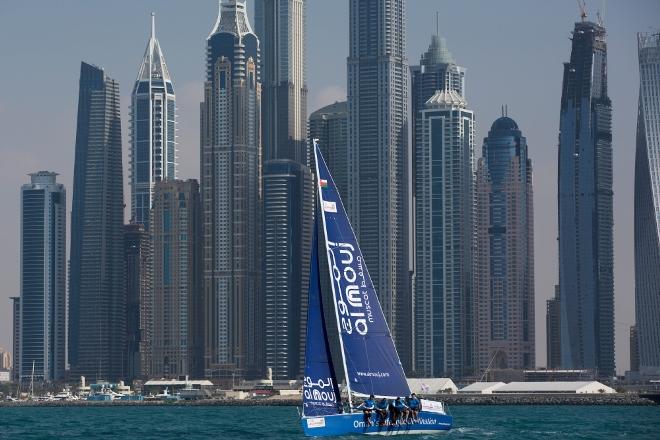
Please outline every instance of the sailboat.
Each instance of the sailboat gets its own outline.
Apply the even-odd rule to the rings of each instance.
[[[320,216],[316,215],[310,270],[308,306],[305,373],[303,387],[303,407],[301,423],[306,436],[427,434],[445,432],[451,429],[453,420],[441,402],[422,400],[422,409],[414,420],[406,421],[387,419],[381,424],[376,422],[377,417],[372,413],[372,423],[366,422],[360,410],[355,411],[352,397],[365,397],[372,394],[380,398],[393,399],[410,395],[410,389],[374,287],[351,225],[334,182],[315,140],[314,150],[317,175],[316,179]],[[335,367],[332,359],[321,293],[321,260],[327,260],[333,301],[331,305],[339,335],[338,339],[347,394],[347,402],[342,401]],[[326,258],[319,256],[318,231],[322,229],[325,242]]]

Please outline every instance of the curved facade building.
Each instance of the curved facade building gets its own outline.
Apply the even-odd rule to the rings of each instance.
[[[259,40],[249,24],[245,0],[224,0],[221,4],[218,19],[207,41],[206,77],[204,99],[201,105],[201,187],[202,201],[204,281],[206,320],[206,365],[209,375],[223,375],[231,381],[232,377],[252,376],[263,377],[262,333],[263,302],[261,296],[261,207],[261,92]]]
[[[660,374],[660,34],[638,34],[638,50],[640,74],[640,83],[635,170],[635,194],[634,198],[635,220],[634,242],[635,248],[635,277],[636,321],[640,372],[650,374]]]
[[[492,124],[488,137],[484,139],[483,154],[477,165],[475,226],[476,242],[474,257],[475,271],[474,290],[477,372],[482,374],[487,368],[510,369],[533,369],[535,364],[534,299],[534,248],[532,170],[526,140],[514,120],[503,115]]]

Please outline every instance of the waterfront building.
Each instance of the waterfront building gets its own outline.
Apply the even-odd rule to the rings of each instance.
[[[201,225],[199,187],[196,180],[168,180],[155,183],[154,198],[150,231],[153,244],[153,314],[151,322],[152,376],[176,378],[182,376],[201,377],[203,373],[203,302],[201,284],[201,258],[199,243]]]
[[[316,139],[329,169],[332,173],[335,184],[345,204],[348,199],[348,168],[349,164],[348,143],[348,109],[346,101],[341,101],[321,108],[313,112],[309,118],[309,144],[313,146],[313,140]]]
[[[8,370],[8,371],[12,369],[12,360],[11,353],[6,351],[3,347],[0,347],[0,370]]]
[[[123,236],[124,214],[121,129],[119,84],[100,68],[83,62],[81,66],[76,138],[71,229],[70,275],[69,282],[69,323],[68,360],[74,376],[83,375],[91,380],[115,380],[123,378],[126,343],[126,309]]]
[[[20,379],[24,381],[31,377],[38,381],[53,382],[64,378],[66,363],[66,194],[64,186],[56,182],[56,173],[45,171],[30,174],[31,182],[22,186],[21,191],[21,265],[20,318]]]
[[[413,341],[412,334],[412,300],[410,288],[409,233],[409,202],[408,106],[409,70],[406,56],[405,25],[405,0],[349,0],[349,47],[347,88],[348,92],[348,141],[349,161],[347,195],[347,210],[362,251],[405,370],[410,371],[412,364]]]
[[[660,138],[660,34],[640,34],[638,36],[638,49],[640,81],[636,147],[634,209],[635,224],[634,235],[635,261],[635,303],[637,336],[639,344],[639,371],[643,374],[660,375]]]
[[[314,211],[313,179],[308,167],[289,160],[273,160],[265,162],[263,182],[264,192],[264,282],[265,304],[264,316],[265,338],[265,362],[267,367],[272,369],[273,380],[293,379],[304,373],[305,336],[307,304],[307,290],[309,279],[309,257],[311,253],[310,242],[313,231],[313,224],[310,218]]]
[[[554,297],[546,301],[546,349],[547,369],[559,369],[561,366],[561,348],[560,325],[560,292],[559,285],[555,285],[555,293]]]
[[[305,330],[308,282],[314,210],[313,181],[307,144],[307,89],[305,81],[305,2],[301,0],[256,0],[255,5],[255,30],[260,42],[261,53],[263,160],[263,233],[263,294],[265,305],[264,337],[265,367],[271,369],[274,380],[295,379],[303,373],[304,365]]]
[[[630,349],[630,371],[635,372],[640,372],[639,344],[638,333],[636,325],[630,327],[629,339]]]
[[[20,334],[21,327],[20,318],[20,297],[10,297],[12,304],[12,338],[14,361],[11,376],[12,382],[20,382]]]
[[[612,133],[611,121],[612,105],[607,93],[607,59],[606,30],[603,26],[584,20],[575,24],[570,61],[564,64],[560,120],[558,169],[559,276],[561,311],[562,368],[598,369],[599,377],[611,377],[614,373],[614,307],[613,250]]]
[[[151,243],[148,233],[141,223],[131,223],[124,226],[124,256],[126,279],[126,290],[127,312],[126,323],[127,335],[126,364],[125,368],[126,374],[125,379],[130,382],[137,378],[150,377],[150,349],[152,313],[152,289]]]
[[[474,220],[476,241],[474,253],[474,318],[476,337],[476,371],[481,374],[490,368],[501,369],[529,369],[535,367],[534,268],[534,246],[532,166],[525,137],[513,119],[504,114],[493,123],[483,146],[483,156],[478,160],[475,191],[476,207]]]
[[[475,121],[473,112],[467,108],[466,100],[454,90],[444,89],[436,92],[427,102],[421,113],[415,153],[415,223],[415,277],[414,281],[415,299],[415,370],[417,374],[429,377],[450,377],[459,378],[470,373],[470,351],[473,346],[473,332],[465,324],[472,308],[472,263],[474,196],[474,143]]]
[[[130,155],[131,219],[148,229],[154,185],[157,181],[176,178],[176,161],[177,153],[176,130],[176,99],[172,80],[159,43],[155,35],[155,16],[152,12],[151,33],[131,96],[131,120],[130,124],[131,144]]]
[[[261,278],[262,206],[261,169],[261,89],[259,40],[249,24],[245,0],[223,0],[215,27],[207,39],[206,78],[203,101],[201,105],[201,187],[203,219],[203,258],[206,322],[206,362],[207,374],[233,378],[245,376],[262,377],[265,371],[263,359],[263,302]]]

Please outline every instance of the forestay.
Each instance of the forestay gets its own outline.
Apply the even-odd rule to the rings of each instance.
[[[318,172],[319,201],[325,229],[326,245],[337,323],[341,336],[347,381],[352,392],[368,395],[373,394],[379,396],[407,396],[410,392],[403,369],[360,249],[334,182],[317,145],[315,145],[316,168]]]

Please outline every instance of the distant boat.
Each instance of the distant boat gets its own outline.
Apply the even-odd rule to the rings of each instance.
[[[364,434],[372,435],[431,434],[450,430],[453,422],[441,402],[422,400],[422,409],[417,418],[409,422],[393,421],[389,418],[381,425],[375,423],[376,417],[372,414],[373,425],[369,426],[364,422],[362,412],[354,412],[353,394],[363,397],[373,395],[390,399],[409,396],[410,390],[397,352],[365,262],[335,184],[316,142],[314,148],[317,177],[318,204],[321,215],[316,217],[311,260],[308,306],[305,374],[303,388],[303,411],[301,423],[306,436],[330,436]],[[321,258],[317,234],[321,227],[325,238],[325,252],[333,297],[332,305],[339,334],[339,343],[348,398],[348,411],[344,411],[329,344],[321,294],[320,264]]]

